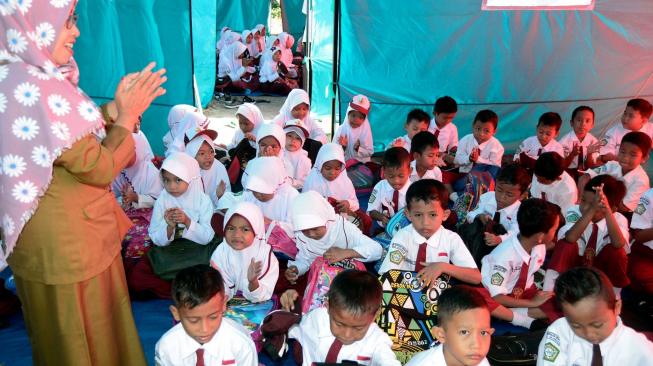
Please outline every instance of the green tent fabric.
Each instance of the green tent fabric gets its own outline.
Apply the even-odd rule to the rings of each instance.
[[[309,18],[308,20],[309,26],[307,37],[310,43],[310,49],[305,61],[308,65],[310,69],[311,83],[310,93],[311,99],[311,112],[320,118],[326,116],[330,117],[332,113],[332,102],[335,97],[332,84],[333,76],[334,18],[334,0],[308,0]]]
[[[218,0],[216,11],[217,18],[216,35],[219,35],[222,27],[226,26],[235,31],[241,32],[246,29],[252,29],[258,24],[264,24],[268,29],[268,18],[270,10],[270,2],[266,0]]]
[[[306,15],[301,11],[305,0],[281,0],[282,17],[284,25],[288,25],[286,29],[284,26],[284,31],[290,33],[295,39],[297,45],[304,32],[306,20]]]

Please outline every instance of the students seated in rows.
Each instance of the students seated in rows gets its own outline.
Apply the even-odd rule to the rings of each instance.
[[[566,212],[569,208],[575,204],[578,198],[578,191],[575,180],[564,170],[563,159],[557,152],[548,152],[540,155],[535,163],[534,172],[531,184],[530,191],[532,197],[541,198],[560,207],[562,212]]]
[[[559,133],[562,124],[562,120],[559,114],[554,112],[546,112],[540,116],[536,129],[536,135],[527,138],[521,143],[515,155],[514,160],[527,169],[532,170],[536,161],[542,153],[551,152],[555,152],[564,157],[563,147],[555,140]]]
[[[427,131],[416,133],[412,140],[410,152],[413,160],[410,165],[411,169],[410,179],[411,183],[421,179],[434,179],[442,182],[442,173],[440,169],[437,165],[437,161],[440,155],[438,141],[436,137],[431,133]]]
[[[442,222],[446,220],[450,212],[447,207],[448,195],[446,187],[440,182],[430,179],[424,179],[411,184],[406,195],[406,214],[411,224],[399,230],[394,236],[388,248],[388,252],[381,265],[379,270],[381,274],[393,269],[407,270],[418,272],[418,276],[427,287],[433,284],[443,273],[463,282],[477,285],[481,280],[480,273],[468,249],[457,234],[442,227]]]
[[[428,130],[429,123],[430,119],[427,113],[420,109],[413,109],[408,113],[404,127],[406,134],[395,139],[391,145],[393,147],[403,147],[407,152],[411,152],[411,143],[412,139],[417,133]]]
[[[610,129],[600,141],[600,160],[604,163],[611,161],[617,160],[621,142],[623,138],[627,133],[634,132],[641,132],[653,138],[653,123],[649,122],[650,117],[653,112],[653,107],[649,101],[639,98],[628,100],[628,102],[621,118],[621,124],[616,125]]]
[[[406,204],[406,193],[410,184],[410,157],[408,151],[402,147],[392,147],[385,152],[383,158],[383,173],[385,178],[376,184],[370,196],[367,209],[367,213],[383,227],[385,227],[392,216],[399,212]]]
[[[573,110],[570,123],[573,130],[563,136],[559,141],[563,148],[564,154],[564,165],[567,171],[575,180],[579,174],[587,169],[596,167],[598,163],[599,152],[600,146],[598,141],[590,132],[594,125],[594,111],[589,106],[579,106]]]

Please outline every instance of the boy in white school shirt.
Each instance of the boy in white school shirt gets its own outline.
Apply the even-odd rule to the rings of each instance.
[[[391,145],[393,147],[403,147],[407,152],[411,152],[411,143],[412,139],[417,133],[428,130],[429,122],[430,119],[428,114],[424,111],[420,109],[413,109],[408,113],[404,127],[406,131],[406,135],[396,138]]]
[[[643,335],[624,325],[619,317],[622,305],[621,300],[617,299],[612,289],[612,285],[606,275],[594,268],[578,267],[562,274],[557,280],[555,286],[555,296],[561,306],[564,317],[557,320],[549,326],[539,346],[537,362],[537,366],[556,366],[560,365],[589,366],[599,365],[608,366],[641,366],[650,365],[653,358],[653,344]]]
[[[448,198],[448,192],[443,183],[430,179],[425,179],[413,183],[409,188],[406,195],[407,203],[405,214],[412,223],[399,230],[394,236],[388,248],[388,252],[379,269],[380,275],[392,269],[414,271],[418,272],[417,276],[428,286],[435,282],[440,275],[447,274],[465,283],[474,284],[480,283],[481,278],[480,273],[469,251],[458,234],[442,227],[442,222],[446,220],[451,211],[447,208]]]
[[[174,318],[178,323],[169,330],[160,338],[155,347],[155,364],[163,366],[194,366],[199,365],[212,366],[233,365],[258,366],[258,359],[255,346],[249,334],[243,327],[231,320],[222,317],[227,307],[223,279],[219,272],[207,264],[190,267],[178,272],[172,285],[172,297],[174,304],[169,307]]]
[[[443,291],[438,300],[438,324],[433,331],[440,344],[430,349],[419,353],[413,356],[406,366],[489,366],[486,356],[489,350],[492,335],[494,331],[490,324],[490,314],[487,304],[481,295],[472,288],[464,285],[458,285]]]
[[[377,278],[367,271],[347,270],[338,274],[334,279],[328,291],[326,307],[317,308],[304,315],[300,323],[290,328],[288,336],[298,341],[302,349],[302,365],[309,366],[315,363],[341,363],[345,360],[368,366],[399,366],[400,364],[391,348],[393,341],[374,323],[381,304],[382,288]],[[287,310],[292,310],[297,296],[296,291],[287,291],[280,299],[282,307]]]
[[[438,141],[432,133],[423,130],[414,136],[411,143],[411,153],[413,160],[410,164],[411,170],[410,178],[411,183],[421,179],[434,179],[442,182],[442,173],[437,164],[439,154],[438,147]]]
[[[559,114],[555,112],[546,112],[540,116],[536,129],[536,135],[527,138],[521,143],[514,157],[514,161],[518,162],[527,169],[532,170],[536,161],[541,154],[547,152],[556,152],[562,157],[564,154],[563,147],[555,140],[559,133],[562,124],[562,120]]]
[[[370,196],[367,209],[367,213],[383,227],[385,227],[392,216],[393,216],[406,205],[406,192],[411,183],[409,178],[410,176],[410,157],[408,151],[401,147],[393,147],[384,152],[383,163],[383,173],[385,178],[376,184]]]
[[[604,165],[592,170],[587,170],[585,175],[581,176],[578,183],[580,191],[590,178],[600,174],[607,174],[623,181],[626,186],[626,195],[623,200],[619,205],[618,210],[623,213],[629,213],[635,210],[641,196],[650,187],[648,174],[641,165],[648,159],[651,146],[651,138],[646,134],[642,132],[628,132],[622,139],[616,161],[610,161]]]
[[[616,160],[619,150],[621,141],[626,134],[630,132],[643,132],[653,139],[653,123],[649,122],[650,117],[653,112],[653,107],[649,101],[640,98],[629,100],[621,118],[621,124],[611,128],[600,141],[600,160],[605,163]]]
[[[573,110],[570,123],[573,130],[563,136],[559,141],[563,148],[564,154],[564,165],[568,173],[572,178],[577,179],[580,171],[584,171],[589,168],[593,168],[598,165],[597,161],[599,156],[599,152],[600,146],[598,140],[590,132],[594,125],[594,110],[588,106],[579,106]]]
[[[578,196],[578,189],[574,180],[564,169],[563,164],[563,158],[557,152],[548,152],[542,154],[536,161],[530,189],[531,197],[540,198],[559,206],[562,212],[565,212],[577,202]]]
[[[445,96],[437,99],[434,105],[433,114],[428,130],[434,135],[439,145],[439,150],[442,154],[442,159],[448,164],[452,164],[454,159],[452,154],[458,145],[458,131],[456,126],[453,122],[457,112],[457,104],[455,100],[449,96]]]

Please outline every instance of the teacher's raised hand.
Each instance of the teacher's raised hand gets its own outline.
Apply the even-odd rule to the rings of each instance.
[[[161,86],[167,79],[165,75],[166,69],[161,69],[155,72],[151,72],[155,65],[155,62],[150,62],[144,69],[139,72],[129,74],[123,77],[116,90],[114,99],[118,113],[116,124],[132,131],[140,116],[145,112],[154,99],[166,93],[166,90]]]

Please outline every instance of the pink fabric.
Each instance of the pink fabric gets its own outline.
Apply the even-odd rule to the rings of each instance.
[[[0,270],[6,266],[6,257],[12,252],[21,231],[36,209],[40,198],[48,188],[52,176],[53,162],[66,149],[79,139],[103,127],[101,116],[95,104],[76,85],[78,71],[74,62],[60,67],[54,63],[51,54],[56,38],[74,8],[76,1],[68,0],[52,1],[23,1],[21,5],[13,1],[0,3],[0,60],[0,75],[0,155],[2,162],[0,173],[0,218],[5,239],[4,245],[0,250]]]

